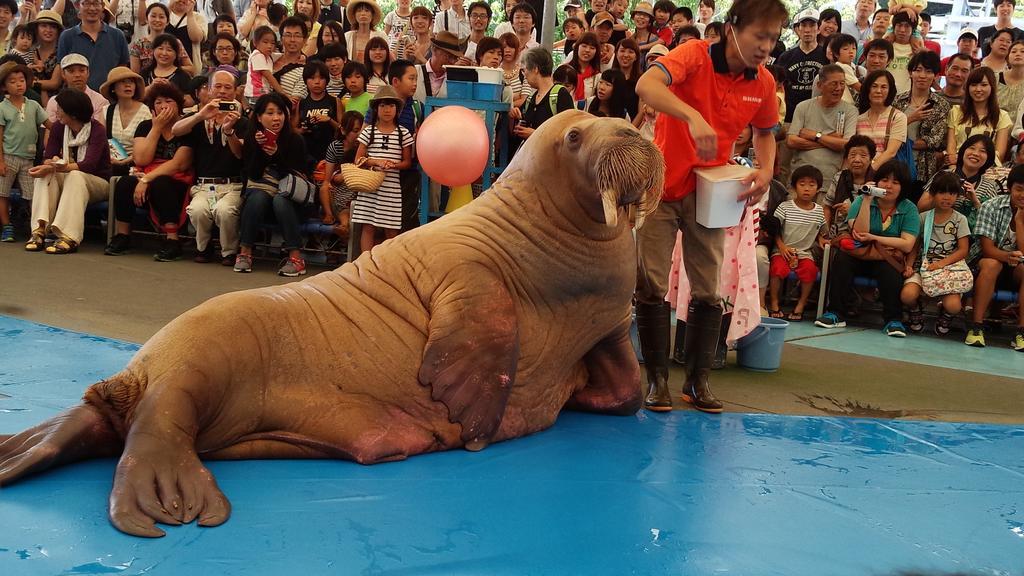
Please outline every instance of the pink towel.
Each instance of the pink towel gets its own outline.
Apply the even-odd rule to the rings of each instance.
[[[750,332],[760,324],[760,309],[756,254],[759,214],[757,209],[747,208],[739,225],[726,230],[724,246],[724,257],[720,275],[720,289],[723,311],[733,314],[726,339],[728,345],[732,347],[736,341]],[[672,257],[673,262],[669,280],[669,291],[665,299],[675,307],[678,318],[685,321],[690,299],[690,287],[682,263],[682,233],[679,231]]]

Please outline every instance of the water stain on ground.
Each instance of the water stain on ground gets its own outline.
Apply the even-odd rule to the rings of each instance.
[[[887,419],[910,418],[933,420],[937,416],[933,411],[921,410],[888,410],[866,404],[862,404],[852,399],[840,400],[834,397],[816,394],[803,396],[798,394],[794,394],[798,402],[821,412],[834,416],[844,416]]]

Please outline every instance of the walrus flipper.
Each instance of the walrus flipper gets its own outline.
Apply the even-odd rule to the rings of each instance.
[[[566,408],[574,410],[611,414],[628,415],[636,413],[642,405],[642,397],[639,366],[630,337],[631,320],[628,316],[618,328],[595,345],[582,359],[588,374],[587,385],[575,393],[566,404]]]
[[[428,339],[418,377],[421,385],[430,385],[432,398],[445,404],[449,412],[449,420],[462,426],[461,437],[467,449],[476,450],[484,448],[499,428],[508,398],[514,382],[519,351],[518,327],[513,300],[503,282],[491,271],[481,265],[465,264],[450,273],[446,282],[439,287],[431,302]]]

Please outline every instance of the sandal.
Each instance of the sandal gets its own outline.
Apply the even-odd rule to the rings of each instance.
[[[40,234],[33,233],[29,241],[25,245],[25,251],[35,252],[42,251],[45,246],[45,237]]]
[[[794,310],[786,316],[786,320],[792,322],[800,322],[804,319],[804,315],[803,311],[798,312]]]
[[[767,312],[769,312],[769,316],[770,318],[779,319],[783,319],[785,316],[781,309],[777,309],[771,310],[771,309]]]
[[[46,247],[45,252],[48,254],[68,254],[76,252],[78,246],[76,242],[72,240],[63,238],[59,239],[50,246]]]

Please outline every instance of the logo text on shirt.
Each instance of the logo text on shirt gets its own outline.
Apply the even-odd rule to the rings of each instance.
[[[762,98],[753,96],[743,96],[741,101],[760,104],[762,102]]]

